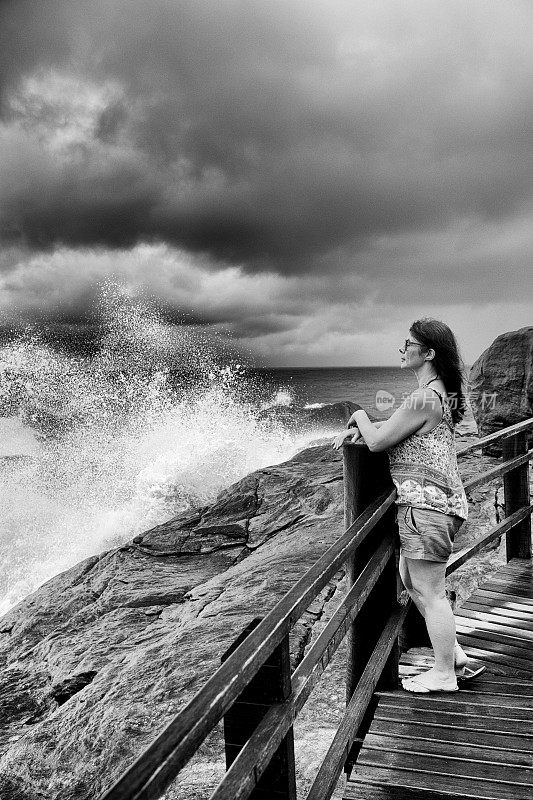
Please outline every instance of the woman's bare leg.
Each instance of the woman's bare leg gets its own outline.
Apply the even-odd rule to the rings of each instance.
[[[465,667],[468,661],[468,656],[462,648],[456,638],[454,649],[455,667],[460,670]]]
[[[401,552],[400,554],[399,571],[402,582],[406,590],[412,599],[420,613],[425,619],[425,610],[421,599],[414,589],[409,572],[409,564],[417,561],[412,559],[406,559]],[[464,667],[468,661],[468,657],[455,638],[454,647],[454,661],[455,667],[460,668]],[[427,562],[430,563],[437,563],[435,562]]]
[[[418,609],[422,616],[425,617],[425,611],[421,599],[414,590],[411,579],[409,574],[408,561],[400,551],[399,571],[402,582],[406,590]]]
[[[457,685],[455,673],[455,644],[456,640],[455,619],[445,591],[445,562],[437,562],[418,559],[407,559],[407,568],[414,593],[419,597],[424,610],[424,614],[429,636],[433,646],[435,661],[434,666],[421,676],[417,676],[412,684],[410,679],[404,680],[404,687],[415,691],[420,688],[416,680],[429,689],[453,690]]]

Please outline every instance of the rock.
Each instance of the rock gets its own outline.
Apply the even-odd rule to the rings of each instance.
[[[221,655],[255,616],[264,616],[341,534],[343,526],[342,456],[328,444],[304,450],[286,463],[256,471],[220,494],[214,504],[185,513],[133,539],[129,544],[88,559],[44,584],[3,618],[0,627],[0,705],[3,714],[0,727],[0,796],[9,800],[31,800],[60,797],[64,800],[93,800],[144,750],[217,669]],[[299,792],[309,789],[313,767],[324,756],[344,705],[345,658],[338,654],[295,725]],[[202,800],[216,785],[224,771],[221,731],[218,725],[166,796],[166,800]],[[341,598],[342,570],[331,580],[293,628],[290,644],[292,667],[299,662]],[[498,520],[498,482],[485,491],[477,490],[471,497],[471,516],[456,545],[460,548]],[[492,570],[501,557],[496,547],[480,557],[477,567],[455,573],[451,587],[460,602],[475,580]],[[463,475],[475,474],[495,460],[473,454],[464,459]]]
[[[456,425],[455,432],[457,437],[463,437],[472,435],[477,436],[478,432],[478,428],[472,409],[471,405],[468,400],[467,403],[465,413],[463,419]]]
[[[500,335],[476,361],[470,370],[470,399],[481,437],[533,416],[533,325]],[[491,451],[495,454],[501,451],[501,447],[492,446]],[[533,441],[533,433],[530,433],[530,441]]]
[[[5,712],[0,732],[0,796],[16,800],[33,800],[39,797],[89,800],[109,785],[200,688],[219,665],[221,655],[253,617],[264,615],[341,534],[343,513],[342,459],[330,444],[306,450],[287,463],[255,472],[222,493],[212,505],[186,513],[143,534],[127,545],[89,559],[49,581],[3,617],[0,638],[0,702]],[[298,623],[291,639],[292,661],[299,662],[313,627],[336,584],[331,581]],[[202,785],[198,797],[206,796]]]

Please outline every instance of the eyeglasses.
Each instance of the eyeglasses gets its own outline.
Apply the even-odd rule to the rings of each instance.
[[[403,349],[399,347],[399,352],[403,354],[403,353],[407,352],[406,351],[410,345],[424,347],[424,345],[420,343],[411,341],[412,340],[406,339],[405,342]]]

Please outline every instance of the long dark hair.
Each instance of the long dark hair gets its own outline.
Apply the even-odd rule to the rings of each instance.
[[[466,398],[463,390],[464,366],[454,334],[445,323],[431,318],[424,318],[414,322],[410,327],[410,331],[427,349],[431,348],[436,352],[433,362],[438,376],[442,379],[448,395],[454,424],[459,423],[464,416],[466,408]]]

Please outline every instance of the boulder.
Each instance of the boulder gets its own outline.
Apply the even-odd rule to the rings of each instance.
[[[479,431],[480,436],[484,436],[533,416],[533,325],[499,335],[476,361],[470,371],[470,400]],[[498,448],[493,446],[492,450],[497,454]],[[529,438],[533,440],[533,432]]]
[[[201,687],[219,665],[221,655],[254,617],[265,615],[342,533],[343,507],[342,456],[330,444],[304,450],[287,463],[257,471],[224,491],[212,505],[182,514],[118,548],[90,558],[47,582],[0,620],[0,796],[6,800],[31,800],[60,797],[64,800],[92,800],[121,773]],[[295,628],[290,647],[293,665],[300,661],[312,627],[335,588],[334,580],[317,598]],[[192,800],[194,776],[184,796]],[[200,785],[197,797],[205,797],[205,785]],[[217,769],[223,765],[218,753]]]

